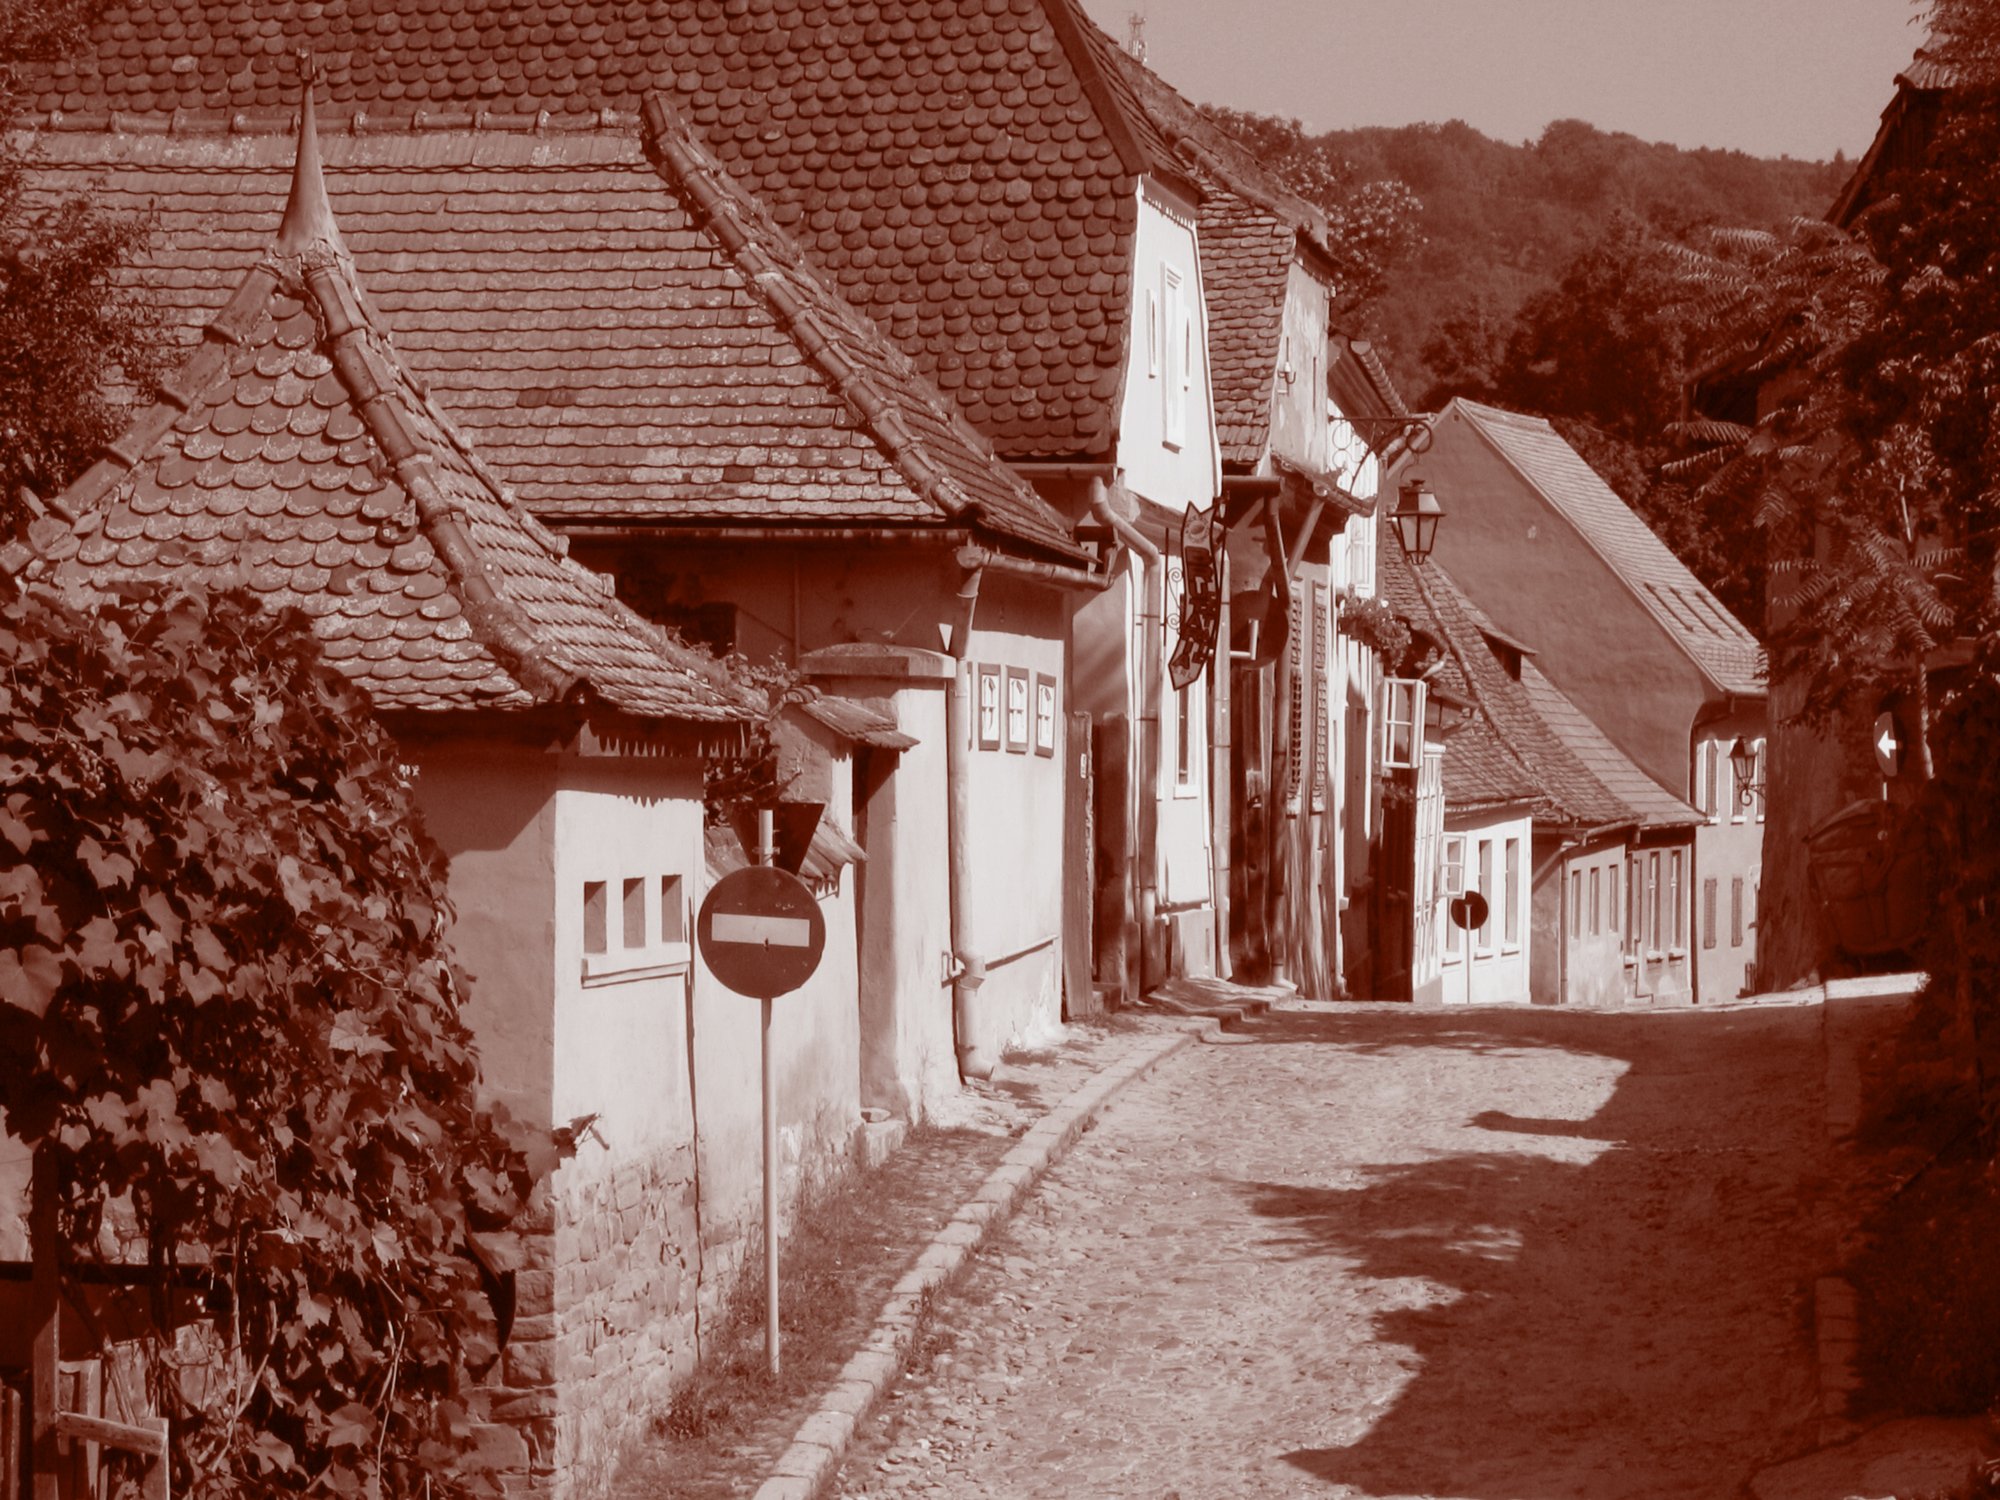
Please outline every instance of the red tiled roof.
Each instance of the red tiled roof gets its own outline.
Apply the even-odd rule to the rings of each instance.
[[[404,355],[525,502],[547,521],[970,524],[1067,556],[1077,553],[1059,516],[993,458],[989,447],[867,320],[810,282],[796,251],[673,130],[678,145],[655,166],[623,132],[547,137],[503,133],[328,137],[329,174],[347,242]],[[45,135],[38,180],[48,189],[87,193],[112,212],[154,212],[154,247],[141,278],[185,339],[194,339],[261,247],[285,193],[291,150],[280,137],[148,137]],[[691,191],[695,178],[710,184],[704,209]],[[803,313],[787,324],[779,299]]]
[[[1260,463],[1269,445],[1275,373],[1283,336],[1283,316],[1291,267],[1297,252],[1297,232],[1246,200],[1212,189],[1201,209],[1199,240],[1209,325],[1209,356],[1218,434],[1224,462],[1253,468]]]
[[[628,119],[654,89],[672,95],[727,168],[794,234],[847,298],[876,321],[1003,451],[1014,457],[1105,454],[1115,435],[1129,330],[1130,262],[1139,173],[1177,174],[1156,133],[1105,64],[1104,40],[1065,0],[781,0],[570,0],[534,7],[517,0],[452,0],[420,7],[388,0],[110,0],[81,58],[56,65],[32,84],[36,107],[98,130],[118,121],[149,129],[267,116],[287,97],[297,49],[312,50],[336,104],[399,128],[440,112],[470,125],[489,108],[531,123],[542,110],[570,122],[611,110]]]
[[[1532,803],[1538,820],[1574,827],[1606,827],[1624,824],[1663,826],[1670,820],[1656,797],[1624,798],[1595,772],[1579,751],[1579,743],[1595,756],[1596,741],[1572,743],[1565,716],[1559,725],[1543,714],[1524,679],[1533,663],[1524,663],[1522,680],[1507,672],[1486,638],[1481,617],[1448,574],[1431,561],[1419,575],[1393,541],[1381,550],[1378,577],[1385,601],[1417,629],[1432,635],[1444,649],[1447,658],[1435,677],[1441,686],[1474,705],[1470,720],[1446,739],[1443,771],[1447,808],[1463,810],[1522,802]]]
[[[362,290],[327,205],[309,104],[302,113],[296,175],[278,234],[241,262],[252,265],[165,392],[101,462],[71,486],[53,508],[74,518],[38,520],[31,534],[39,572],[76,587],[129,578],[251,588],[275,608],[294,607],[307,616],[328,660],[387,710],[517,709],[580,698],[645,718],[702,721],[744,720],[755,705],[716,668],[678,645],[614,598],[609,581],[566,559],[566,545],[533,519],[476,456],[402,363]]]

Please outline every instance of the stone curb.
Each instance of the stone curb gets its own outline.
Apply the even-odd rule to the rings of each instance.
[[[1145,1042],[1083,1084],[1029,1129],[922,1253],[913,1267],[895,1286],[860,1349],[838,1375],[817,1411],[806,1420],[755,1495],[755,1500],[817,1500],[847,1452],[856,1427],[895,1379],[929,1316],[934,1296],[962,1278],[979,1246],[1015,1212],[1037,1182],[1121,1090],[1219,1024],[1212,1020],[1180,1025],[1175,1033]]]

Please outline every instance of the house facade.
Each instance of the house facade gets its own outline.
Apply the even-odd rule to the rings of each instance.
[[[1537,653],[1493,623],[1436,561],[1413,566],[1394,542],[1381,563],[1383,593],[1411,631],[1411,648],[1386,683],[1383,758],[1393,769],[1384,810],[1382,931],[1400,966],[1393,992],[1421,1002],[1611,1006],[1688,1004],[1694,998],[1688,877],[1699,814],[1655,784],[1539,667]],[[1481,899],[1463,922],[1452,920],[1451,901],[1475,892]]]
[[[1753,895],[1761,880],[1762,836],[1754,804],[1740,816],[1706,799],[1704,768],[1740,739],[1750,753],[1768,736],[1762,651],[1753,635],[1735,620],[1547,423],[1458,399],[1435,418],[1430,451],[1398,462],[1397,478],[1421,475],[1445,503],[1450,520],[1439,528],[1436,559],[1495,626],[1532,649],[1537,668],[1670,797],[1705,809],[1687,855],[1677,864],[1668,850],[1639,862],[1636,897],[1628,876],[1628,941],[1635,943],[1642,990],[1678,993],[1684,966],[1695,997],[1712,1004],[1756,988]],[[1740,929],[1729,918],[1740,881],[1746,918]],[[1683,908],[1704,919],[1699,930]]]

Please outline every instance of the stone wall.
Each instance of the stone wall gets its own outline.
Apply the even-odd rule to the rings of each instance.
[[[697,1303],[701,1261],[693,1146],[680,1145],[629,1158],[578,1157],[559,1172],[555,1192],[553,1248],[553,1371],[559,1383],[554,1448],[560,1490],[569,1497],[593,1496],[607,1488],[624,1448],[644,1433],[653,1415],[664,1412],[676,1384],[691,1372],[698,1356]]]

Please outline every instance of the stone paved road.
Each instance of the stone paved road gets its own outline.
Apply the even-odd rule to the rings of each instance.
[[[1285,1012],[1252,1024],[1247,1045],[1190,1047],[1129,1093],[1057,1169],[943,1308],[928,1354],[859,1437],[835,1491],[851,1500],[930,1496],[1026,1500],[1110,1497],[1423,1497],[1427,1500],[1697,1500],[1733,1496],[1756,1466],[1810,1447],[1814,1397],[1807,1294],[1822,1251],[1813,1217],[1823,1162],[1817,1011],[1804,1007],[1652,1015],[1354,1009]]]

